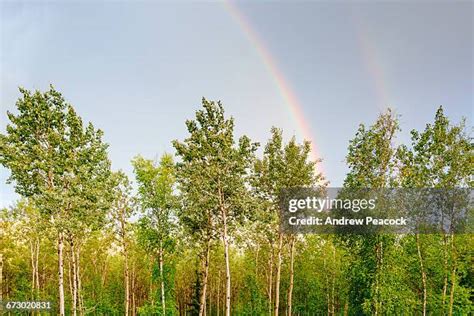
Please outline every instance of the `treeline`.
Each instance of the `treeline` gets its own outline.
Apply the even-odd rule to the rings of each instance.
[[[291,187],[327,187],[325,177],[316,171],[318,162],[310,159],[310,142],[298,143],[294,137],[285,143],[281,129],[273,128],[268,141],[257,155],[258,145],[245,136],[235,139],[233,119],[226,117],[221,103],[204,100],[194,119],[186,121],[188,138],[173,141],[174,154],[165,154],[157,161],[137,156],[132,162],[135,179],[130,179],[121,171],[112,171],[102,131],[84,122],[61,94],[51,87],[47,92],[20,90],[16,113],[8,113],[9,124],[0,138],[0,161],[11,173],[10,182],[22,198],[13,207],[1,210],[0,277],[0,301],[48,300],[54,302],[55,315],[288,315],[467,315],[473,312],[473,239],[471,234],[456,235],[449,231],[442,234],[420,235],[292,235],[279,232],[278,195],[281,189]],[[456,124],[450,122],[440,106],[432,122],[423,131],[412,131],[411,144],[394,145],[399,130],[398,119],[389,109],[370,126],[361,125],[349,145],[346,160],[349,171],[343,185],[348,188],[423,187],[449,188],[473,186],[474,162],[472,139],[463,122]]]

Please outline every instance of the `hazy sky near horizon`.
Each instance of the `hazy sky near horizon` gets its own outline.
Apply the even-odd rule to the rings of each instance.
[[[222,100],[227,114],[235,118],[237,136],[246,134],[256,141],[266,143],[271,125],[283,128],[286,137],[302,138],[298,122],[293,119],[275,81],[250,37],[235,19],[228,5],[211,1],[139,1],[75,2],[1,1],[0,6],[0,94],[0,131],[4,133],[7,122],[6,111],[15,111],[15,101],[19,97],[18,86],[44,90],[52,83],[77,110],[82,117],[104,131],[114,169],[122,169],[132,176],[130,161],[137,154],[153,159],[165,152],[173,152],[171,140],[187,137],[184,121],[193,117],[202,97]],[[309,124],[318,154],[323,159],[322,170],[332,186],[340,186],[347,171],[344,162],[348,144],[360,123],[371,124],[380,112],[389,105],[400,115],[402,131],[397,141],[408,143],[411,128],[421,129],[432,120],[438,106],[443,105],[448,116],[456,123],[465,116],[470,129],[473,121],[473,3],[449,1],[336,1],[276,1],[254,2],[247,1],[234,3],[273,58],[299,101],[306,120]],[[3,167],[0,171],[1,206],[10,205],[16,198],[12,185],[4,184],[9,174]]]

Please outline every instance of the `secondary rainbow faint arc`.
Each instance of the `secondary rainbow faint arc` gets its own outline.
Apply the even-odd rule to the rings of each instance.
[[[360,51],[365,64],[368,71],[373,80],[375,93],[376,93],[377,107],[380,112],[384,112],[390,106],[389,102],[390,98],[384,68],[378,57],[376,48],[371,39],[369,29],[363,18],[354,12],[352,16],[354,26]]]
[[[278,67],[273,57],[249,22],[236,5],[229,1],[224,1],[223,4],[232,17],[235,19],[259,54],[264,64],[274,81],[289,110],[296,122],[297,126],[305,139],[311,142],[311,158],[315,160],[319,158],[312,132],[303,112],[302,107],[291,87]],[[320,162],[317,167],[320,172],[322,170]]]

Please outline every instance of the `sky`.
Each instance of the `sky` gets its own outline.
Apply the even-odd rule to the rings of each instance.
[[[437,107],[441,104],[454,123],[466,117],[468,128],[473,129],[473,54],[474,4],[469,1],[254,1],[236,2],[192,1],[79,1],[71,2],[47,1],[0,1],[0,130],[3,134],[8,121],[6,111],[15,112],[15,103],[19,96],[18,87],[46,90],[52,83],[74,107],[82,117],[104,131],[113,169],[122,169],[133,178],[130,160],[137,154],[154,160],[165,152],[174,152],[170,141],[187,137],[185,119],[192,119],[203,97],[223,102],[227,115],[234,117],[237,136],[246,135],[263,144],[268,140],[271,126],[282,127],[286,138],[311,139],[317,156],[324,160],[319,167],[332,186],[341,186],[347,171],[344,161],[349,141],[360,123],[370,124],[389,106],[399,115],[402,131],[396,141],[409,144],[409,130],[420,129],[433,120]],[[5,184],[10,172],[0,167],[0,207],[11,205],[17,198],[12,185]]]

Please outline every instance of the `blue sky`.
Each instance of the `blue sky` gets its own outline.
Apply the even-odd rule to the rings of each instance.
[[[3,132],[7,123],[6,110],[14,111],[19,86],[31,89],[46,89],[50,83],[54,84],[85,120],[104,130],[114,169],[122,169],[132,176],[130,161],[137,154],[154,159],[164,152],[172,152],[171,140],[186,138],[185,120],[193,117],[202,96],[222,100],[228,114],[235,118],[237,135],[246,134],[256,141],[265,143],[272,125],[283,128],[286,136],[302,138],[298,127],[289,115],[288,107],[249,37],[222,3],[206,1],[180,2],[73,2],[69,3],[32,1],[26,2],[2,1],[0,5],[1,11],[0,30],[1,38],[0,127]],[[437,107],[442,104],[454,122],[465,116],[472,127],[473,101],[473,2],[401,1],[394,2],[348,1],[327,2],[317,1],[277,1],[255,2],[246,1],[235,3],[269,51],[300,101],[304,115],[310,124],[319,154],[323,160],[323,171],[333,187],[342,184],[346,170],[344,160],[349,139],[353,136],[359,123],[371,123],[388,104],[401,116],[402,132],[397,141],[407,142],[410,128],[421,129],[432,120]],[[1,168],[1,206],[10,205],[16,198],[12,186],[4,184],[9,172]]]

